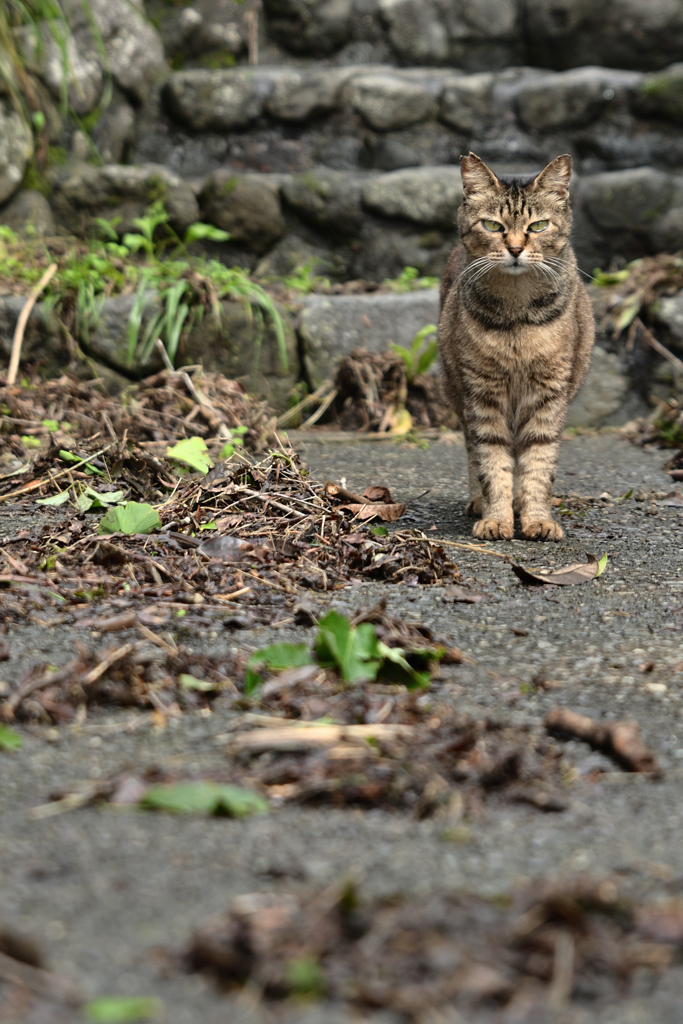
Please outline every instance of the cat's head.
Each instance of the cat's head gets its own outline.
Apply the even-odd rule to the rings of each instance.
[[[471,259],[482,259],[482,266],[493,264],[506,273],[519,274],[527,272],[537,264],[561,258],[568,243],[571,226],[571,212],[568,201],[573,159],[568,155],[558,156],[535,177],[498,176],[474,153],[461,158],[463,189],[463,202],[458,212],[458,226],[461,240]]]

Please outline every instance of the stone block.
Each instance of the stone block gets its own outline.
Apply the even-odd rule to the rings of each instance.
[[[672,177],[663,172],[650,167],[645,167],[604,173],[583,178],[580,185],[579,202],[598,226],[609,230],[644,231],[651,227],[671,204],[674,196],[674,185]]]
[[[453,76],[444,85],[440,108],[441,119],[459,131],[466,133],[480,132],[490,120],[493,112],[492,101],[494,78],[492,73],[485,72],[477,74],[462,76]]]
[[[293,176],[283,184],[281,191],[284,199],[303,221],[325,232],[329,231],[339,236],[349,236],[357,233],[362,221],[361,198],[361,179],[359,175],[325,168],[316,168]]]
[[[340,359],[356,349],[362,348],[377,352],[385,351],[391,343],[409,347],[416,333],[428,324],[438,324],[439,300],[438,291],[414,291],[403,295],[374,293],[354,296],[333,296],[313,295],[304,299],[298,329],[306,369],[312,383],[317,386],[332,375]]]
[[[256,68],[240,67],[233,69],[217,71],[198,69],[177,72],[171,75],[163,90],[164,99],[172,116],[183,125],[195,131],[228,131],[245,127],[260,117],[266,102],[277,86],[281,88],[299,80],[297,73],[288,69],[260,67]]]
[[[33,141],[31,132],[23,118],[15,108],[11,99],[0,96],[0,204],[10,198],[19,189],[28,161],[33,153]]]
[[[32,190],[20,190],[0,212],[0,223],[8,227],[17,233],[26,237],[48,237],[55,235],[55,225],[52,211],[46,198],[39,192]]]
[[[398,170],[371,179],[363,186],[363,203],[370,210],[384,217],[403,218],[425,226],[453,229],[457,210],[462,201],[462,185],[459,167],[447,165]]]
[[[597,67],[582,67],[555,74],[550,74],[531,81],[521,87],[517,99],[519,119],[526,127],[536,131],[549,132],[585,126],[593,121],[615,100],[631,93],[641,84],[642,76],[635,72],[619,71]]]
[[[375,74],[355,77],[350,86],[350,101],[352,106],[372,128],[378,131],[388,131],[407,127],[418,122],[429,119],[435,115],[437,107],[436,98],[418,81],[414,81],[392,74]]]
[[[671,121],[680,126],[683,121],[683,63],[675,63],[663,70],[644,77],[634,95],[633,106],[636,113],[645,117],[661,118]]]
[[[590,368],[581,390],[569,408],[566,424],[569,427],[600,427],[608,422],[619,423],[619,410],[628,398],[629,379],[623,371],[619,357],[596,345],[593,350]],[[629,411],[624,417],[623,422],[632,417]]]
[[[259,254],[267,251],[284,234],[286,227],[277,190],[260,180],[258,175],[239,176],[226,169],[216,172],[207,179],[200,195],[200,199],[204,220],[230,233],[232,242],[246,245],[248,249]]]

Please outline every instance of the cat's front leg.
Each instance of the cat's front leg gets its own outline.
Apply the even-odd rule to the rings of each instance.
[[[512,505],[514,462],[512,434],[504,416],[496,409],[490,407],[486,409],[471,410],[467,418],[466,436],[472,476],[476,477],[477,487],[471,487],[471,499],[480,498],[481,506],[481,518],[473,527],[474,538],[491,540],[512,539],[514,532],[514,518]]]
[[[552,492],[560,446],[558,432],[564,421],[565,408],[553,409],[551,401],[526,423],[516,439],[516,468],[520,518],[522,534],[526,539],[559,541],[564,536],[561,527],[552,518],[551,506]]]

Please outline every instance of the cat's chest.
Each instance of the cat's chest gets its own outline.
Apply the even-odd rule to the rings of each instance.
[[[479,329],[472,332],[471,339],[472,347],[488,362],[493,362],[512,376],[523,373],[540,362],[551,363],[558,360],[562,361],[566,348],[566,339],[562,331],[550,329],[546,326],[524,325],[503,330],[491,329]]]

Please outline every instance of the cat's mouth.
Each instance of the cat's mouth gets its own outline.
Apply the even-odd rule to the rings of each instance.
[[[505,273],[515,275],[519,275],[527,272],[532,269],[533,264],[526,262],[520,262],[518,260],[503,263],[500,269]]]

